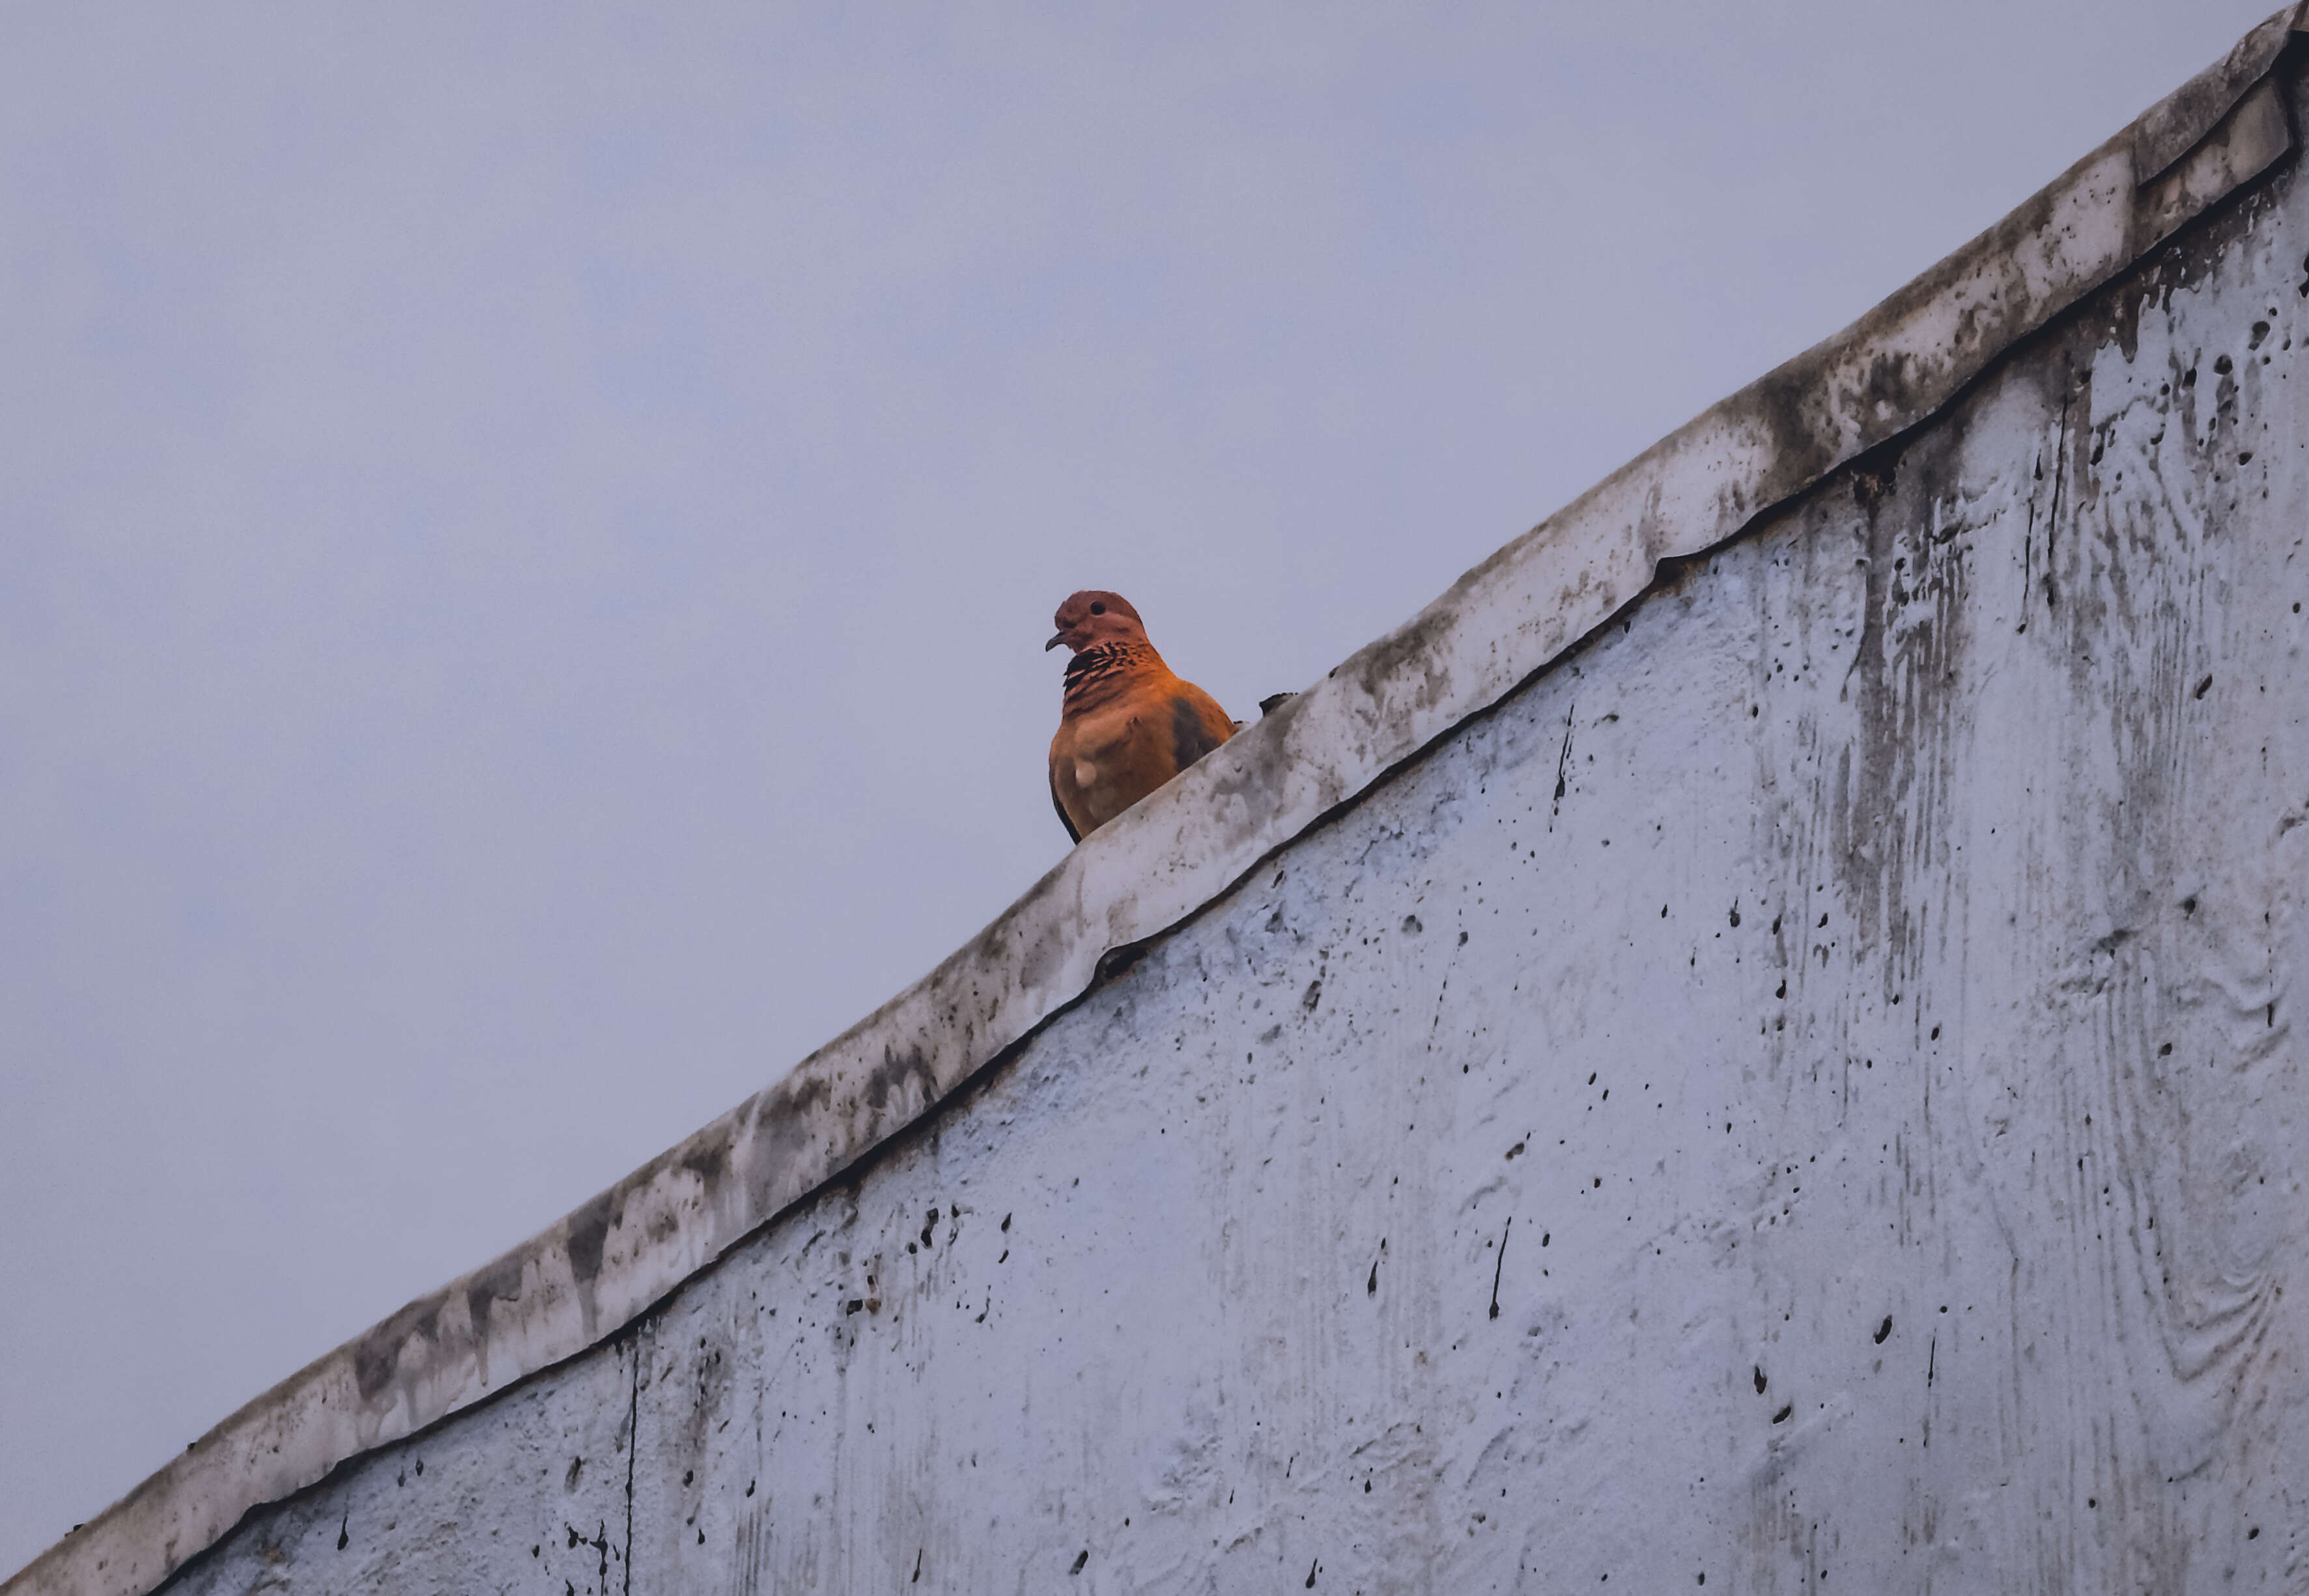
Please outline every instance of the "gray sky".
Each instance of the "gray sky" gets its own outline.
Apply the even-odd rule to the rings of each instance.
[[[0,4],[0,1572],[91,1515],[239,1403],[413,1297],[519,1240],[773,1077],[950,952],[1064,852],[1043,775],[1059,661],[1040,651],[1056,600],[1085,584],[1127,592],[1172,664],[1241,716],[1409,616],[1471,564],[1709,402],[1836,329],[2009,209],[2242,35],[2274,0],[1801,0],[1740,5],[666,7]]]

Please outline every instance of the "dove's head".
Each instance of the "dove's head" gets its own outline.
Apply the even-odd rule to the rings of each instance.
[[[1146,642],[1146,634],[1138,614],[1128,600],[1111,591],[1086,590],[1071,594],[1058,608],[1053,618],[1058,633],[1045,644],[1046,651],[1064,645],[1076,654],[1099,644],[1114,642]]]

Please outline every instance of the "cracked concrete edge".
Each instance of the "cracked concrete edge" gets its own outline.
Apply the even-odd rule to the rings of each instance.
[[[406,1307],[244,1406],[133,1491],[0,1585],[0,1596],[141,1596],[229,1532],[247,1512],[314,1485],[351,1458],[410,1435],[612,1336],[736,1244],[896,1135],[1095,984],[1104,957],[1176,927],[1310,827],[1557,659],[1648,587],[1661,561],[1705,552],[1862,454],[1929,419],[2009,349],[2285,155],[2293,142],[2274,72],[2309,0],[2256,27],[2230,52],[1988,230],[1838,334],[1717,404],[1472,570],[1409,623],[1365,648],[1075,850],[962,950],[778,1081],[520,1247]]]

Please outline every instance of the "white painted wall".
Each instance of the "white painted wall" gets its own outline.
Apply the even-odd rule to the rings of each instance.
[[[1604,634],[1273,861],[869,1162],[745,1244],[623,1336],[252,1518],[180,1579],[184,1591],[1107,1592],[1857,1591],[2300,1590],[2309,1524],[2308,1090],[2293,1011],[2309,987],[2302,901],[2309,873],[2309,194],[2289,170],[2020,351],[1898,452],[1844,470],[1745,539],[1673,574]]]

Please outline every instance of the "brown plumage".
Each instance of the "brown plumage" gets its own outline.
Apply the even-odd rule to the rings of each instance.
[[[1077,841],[1229,738],[1234,724],[1207,693],[1174,675],[1149,643],[1138,614],[1128,601],[1107,591],[1083,591],[1071,595],[1055,612],[1056,632],[1045,650],[1065,645],[1074,652],[1066,670],[1061,722],[1050,747],[1050,777],[1053,803],[1071,838]]]

